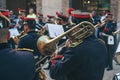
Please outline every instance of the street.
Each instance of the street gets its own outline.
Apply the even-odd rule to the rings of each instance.
[[[106,71],[105,72],[103,80],[112,80],[112,79],[114,75],[115,74],[120,72],[120,65],[116,65],[116,64],[113,59],[113,70],[109,71],[104,70]]]

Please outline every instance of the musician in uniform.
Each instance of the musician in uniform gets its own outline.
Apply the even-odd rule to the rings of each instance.
[[[64,15],[60,13],[56,12],[57,17],[61,20],[60,21],[59,24],[63,25],[64,32],[65,31],[66,31],[70,29],[71,27],[71,25],[70,25],[68,16]]]
[[[32,53],[27,50],[22,51],[18,50],[18,51],[14,49],[12,49],[8,43],[8,41],[10,37],[9,34],[10,36],[8,28],[9,23],[9,19],[2,14],[2,10],[0,13],[0,80],[32,80],[34,76],[35,68],[35,61]]]
[[[107,15],[106,18],[106,24],[104,25],[100,28],[99,27],[100,33],[100,38],[102,38],[104,40],[107,47],[108,55],[108,61],[107,70],[112,70],[113,69],[113,65],[112,61],[113,63],[113,59],[115,48],[115,36],[111,33],[114,32],[116,29],[116,23],[114,22],[112,17],[113,17],[111,13]]]
[[[40,37],[35,30],[35,26],[36,24],[35,19],[31,18],[26,18],[24,21],[24,31],[27,33],[25,35],[21,36],[20,40],[18,44],[18,48],[24,48],[31,49],[33,52],[34,57],[36,61],[36,62],[42,58],[44,56],[42,55],[41,54],[38,50],[37,45],[37,39]],[[38,75],[37,78],[36,76],[34,80],[37,80],[38,79]]]
[[[38,14],[38,23],[43,26],[45,25],[43,14],[39,13]]]
[[[54,58],[53,56],[52,62],[51,60],[52,64],[50,70],[50,74],[51,78],[55,79],[56,80],[102,80],[103,78],[104,72],[105,66],[106,68],[107,58],[107,51],[105,45],[99,40],[95,37],[94,32],[93,34],[83,40],[83,42],[82,42],[77,41],[79,42],[75,45],[77,46],[70,46],[72,45],[69,45],[77,42],[73,42],[76,41],[76,40],[70,37],[67,41],[65,45],[58,53]],[[77,32],[73,30],[71,33]]]
[[[36,24],[35,19],[31,18],[26,18],[26,20],[24,22],[24,31],[26,34],[21,36],[18,46],[18,48],[26,48],[34,50],[34,55],[40,57],[41,55],[39,51],[38,50],[36,44],[37,46],[37,39],[40,37],[35,30],[35,26]]]
[[[63,13],[56,12],[57,17],[59,20],[59,24],[63,26],[64,32],[65,32],[71,28],[72,27],[70,23],[69,24],[69,20],[68,16],[61,14]],[[60,40],[58,45],[60,45],[66,41],[66,39],[62,39]],[[67,36],[66,37],[67,39]]]

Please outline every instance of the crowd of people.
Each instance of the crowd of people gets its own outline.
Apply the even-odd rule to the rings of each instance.
[[[103,80],[104,70],[107,69],[108,71],[113,69],[113,63],[112,63],[114,55],[116,48],[115,49],[116,44],[115,35],[112,33],[116,31],[116,23],[114,20],[112,13],[108,10],[104,11],[102,16],[101,14],[101,16],[95,11],[92,12],[92,13],[76,11],[72,8],[68,9],[68,14],[69,16],[62,14],[64,13],[56,12],[56,16],[51,15],[47,15],[46,19],[42,13],[35,13],[33,8],[30,8],[28,13],[26,16],[26,11],[21,9],[17,9],[19,10],[19,14],[18,16],[14,15],[14,11],[9,11],[9,14],[7,15],[2,14],[3,11],[0,12],[0,65],[1,63],[0,70],[0,80],[9,80],[7,79],[14,80],[44,80],[39,76],[42,75],[38,73],[41,71],[36,71],[36,63],[45,57],[47,57],[45,59],[41,61],[39,66],[40,68],[46,61],[50,60],[48,67],[44,69],[49,69],[49,73],[51,78],[55,80]],[[93,24],[93,28],[96,24],[95,32],[88,36],[91,32],[86,33],[87,35],[83,34],[85,35],[82,36],[86,36],[82,41],[78,38],[81,33],[77,33],[75,32],[82,31],[78,28],[70,32],[70,33],[66,35],[65,34],[66,38],[61,38],[56,44],[57,46],[61,46],[60,49],[55,49],[57,50],[53,52],[54,56],[52,55],[46,55],[40,51],[37,44],[40,36],[45,35],[49,36],[49,32],[48,28],[46,24],[49,24],[62,25],[64,32],[68,31],[74,27],[76,25],[82,22],[87,21]],[[44,48],[48,48],[52,46],[53,48],[53,45],[49,45]],[[83,30],[87,28],[87,26],[83,25]],[[48,50],[45,52],[49,53],[50,49],[48,52]],[[72,34],[77,34],[73,36],[72,35]],[[13,34],[14,30],[16,32]],[[75,44],[75,46],[71,45]],[[41,45],[38,46],[42,46],[42,43]],[[46,41],[46,39],[43,40]],[[65,43],[64,45],[62,44]]]

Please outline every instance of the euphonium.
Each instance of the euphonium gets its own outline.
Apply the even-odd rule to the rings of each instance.
[[[94,25],[91,23],[87,21],[84,21],[80,23],[70,29],[62,34],[53,39],[49,40],[51,39],[47,36],[41,36],[38,40],[37,45],[40,52],[44,55],[49,55],[53,54],[56,49],[56,41],[57,43],[60,39],[69,34],[70,36],[71,37],[75,39],[76,40],[81,40],[81,41],[87,37],[92,35],[95,31]],[[74,34],[71,34],[72,33]]]

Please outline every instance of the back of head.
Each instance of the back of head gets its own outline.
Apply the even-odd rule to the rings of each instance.
[[[27,26],[31,29],[35,29],[36,23],[36,22],[34,18],[25,18],[24,21],[24,25],[29,25]]]
[[[9,12],[2,10],[0,12],[0,43],[6,43],[9,35],[7,34],[9,33],[8,29],[10,21],[6,16],[7,15],[3,15]]]
[[[65,15],[61,13],[56,12],[57,17],[64,21],[64,22],[68,22],[69,19],[68,16]]]

